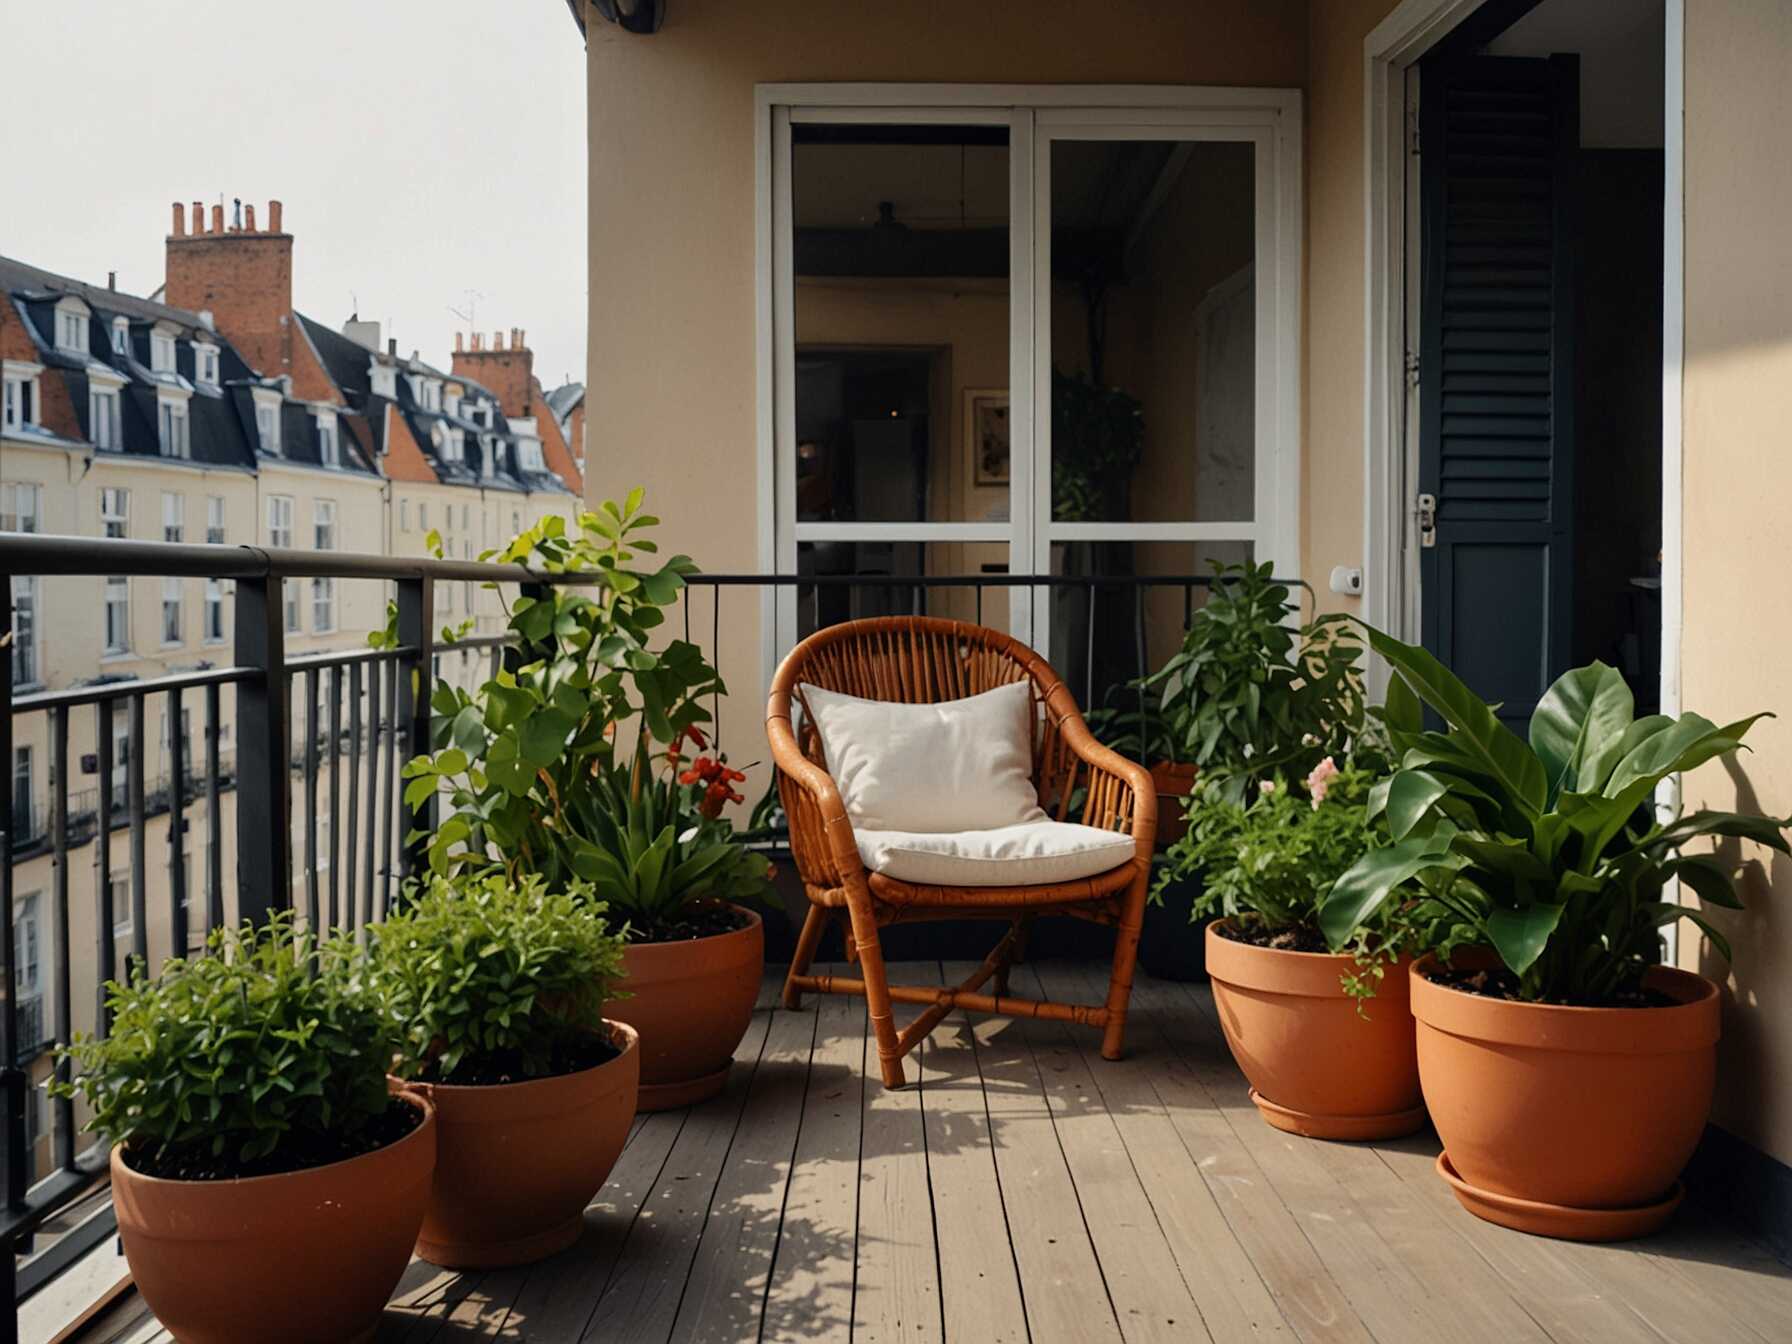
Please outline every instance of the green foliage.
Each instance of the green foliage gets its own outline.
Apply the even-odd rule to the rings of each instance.
[[[1343,757],[1363,733],[1365,718],[1358,662],[1362,648],[1344,615],[1325,615],[1298,631],[1287,623],[1298,610],[1286,586],[1272,579],[1272,565],[1216,565],[1216,582],[1207,602],[1195,612],[1180,650],[1145,683],[1158,696],[1157,719],[1175,759],[1197,765],[1209,781],[1220,781],[1227,798],[1242,803],[1253,785],[1280,775],[1303,776],[1325,756]]]
[[[602,1029],[602,1010],[623,975],[622,939],[606,927],[604,908],[581,883],[552,893],[538,874],[514,883],[502,873],[429,878],[406,907],[368,928],[371,980],[402,1035],[398,1072],[403,1076],[450,1083],[500,1070],[520,1080],[549,1075],[578,1039]]]
[[[509,609],[509,627],[518,647],[517,662],[469,693],[442,680],[431,697],[435,752],[412,760],[404,768],[406,802],[417,811],[443,795],[447,811],[429,840],[429,864],[437,874],[502,867],[513,880],[538,872],[557,890],[578,877],[600,881],[604,875],[589,858],[597,782],[615,767],[618,726],[631,725],[643,752],[651,741],[669,745],[709,717],[702,699],[725,690],[719,677],[696,645],[676,639],[657,649],[649,644],[696,566],[681,554],[650,568],[639,562],[658,548],[646,534],[659,520],[642,512],[639,488],[621,506],[611,501],[581,516],[571,535],[562,517],[550,516],[483,558],[528,565],[544,574],[588,574],[592,585],[548,585],[517,598]]]
[[[1633,988],[1657,953],[1660,927],[1684,917],[1696,923],[1727,958],[1728,943],[1697,909],[1663,901],[1663,888],[1677,876],[1706,904],[1738,908],[1735,865],[1709,853],[1683,854],[1685,845],[1703,836],[1744,838],[1786,854],[1785,820],[1705,810],[1662,823],[1649,805],[1662,779],[1736,750],[1757,716],[1721,727],[1695,714],[1634,718],[1633,697],[1617,671],[1598,662],[1566,673],[1541,700],[1530,721],[1528,744],[1502,723],[1492,709],[1426,651],[1366,627],[1370,644],[1395,670],[1385,717],[1401,768],[1371,802],[1387,816],[1392,845],[1367,854],[1339,879],[1322,909],[1320,924],[1335,947],[1402,886],[1417,881],[1503,959],[1526,999],[1598,1004]],[[1420,701],[1444,719],[1446,732],[1423,731]]]
[[[1092,521],[1125,519],[1130,513],[1130,482],[1143,454],[1144,421],[1141,401],[1120,389],[1102,387],[1086,376],[1053,371],[1051,400],[1053,457],[1052,474],[1053,519],[1057,521]]]
[[[130,982],[106,987],[114,1022],[105,1040],[81,1035],[64,1053],[78,1069],[73,1084],[57,1086],[58,1095],[83,1095],[94,1112],[88,1128],[139,1151],[253,1162],[291,1146],[314,1148],[327,1136],[357,1134],[390,1105],[385,1075],[396,1041],[388,1020],[359,976],[354,946],[339,938],[318,941],[294,928],[289,916],[276,916],[268,925],[213,930],[204,955],[167,961],[153,979],[139,967]]]

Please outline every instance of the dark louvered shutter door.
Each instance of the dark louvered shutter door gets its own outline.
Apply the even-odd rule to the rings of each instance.
[[[1572,638],[1575,187],[1578,125],[1576,60],[1479,57],[1423,67],[1421,78],[1420,174],[1423,206],[1420,368],[1420,493],[1435,499],[1435,529],[1420,538],[1423,642],[1520,730],[1547,685],[1568,666]]]

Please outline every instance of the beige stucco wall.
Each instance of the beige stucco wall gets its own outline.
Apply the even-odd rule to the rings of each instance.
[[[1778,0],[1690,0],[1685,27],[1685,265],[1683,706],[1722,723],[1765,708],[1781,714],[1752,730],[1749,752],[1732,766],[1707,768],[1686,782],[1687,802],[1785,815],[1792,811],[1792,716],[1785,665],[1792,622],[1792,594],[1782,574],[1785,504],[1792,478],[1786,438],[1792,419],[1792,256],[1785,245],[1785,221],[1792,216],[1792,165],[1779,130],[1792,121],[1792,9]],[[1717,1120],[1785,1162],[1792,1157],[1792,863],[1778,858],[1750,882],[1751,909],[1744,915],[1717,914],[1736,949],[1722,1050]],[[1722,980],[1726,969],[1689,930],[1683,936],[1683,959]]]

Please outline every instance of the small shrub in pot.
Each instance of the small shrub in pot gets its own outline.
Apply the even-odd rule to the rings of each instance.
[[[634,1030],[604,1018],[604,1007],[622,972],[622,942],[605,924],[603,907],[580,882],[552,892],[537,874],[514,883],[501,872],[426,879],[400,911],[368,930],[370,975],[401,1037],[395,1071],[435,1100],[440,1136],[434,1185],[417,1248],[432,1263],[467,1268],[517,1264],[549,1255],[578,1238],[582,1214],[622,1150],[636,1101],[640,1054]]]
[[[385,1072],[396,1042],[390,1021],[368,987],[352,942],[315,939],[281,916],[262,927],[214,930],[205,952],[109,987],[111,1029],[105,1038],[81,1037],[68,1052],[79,1073],[65,1092],[81,1094],[93,1110],[92,1128],[111,1140],[114,1202],[132,1276],[152,1311],[174,1336],[191,1344],[372,1338],[387,1298],[407,1265],[429,1193],[438,1135],[432,1106],[423,1098],[391,1091]]]

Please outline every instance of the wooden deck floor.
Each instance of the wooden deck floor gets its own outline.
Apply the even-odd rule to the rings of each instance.
[[[1432,1171],[1433,1136],[1374,1146],[1304,1142],[1269,1129],[1257,1116],[1218,1032],[1206,987],[1145,982],[1138,990],[1127,1061],[1102,1062],[1095,1031],[1052,1024],[952,1018],[923,1047],[919,1085],[889,1093],[878,1084],[861,1001],[831,997],[756,1015],[725,1094],[689,1111],[642,1117],[576,1248],[530,1269],[457,1276],[414,1263],[391,1309],[380,1340],[655,1341],[827,1340],[1063,1344],[1118,1340],[1552,1344],[1781,1344],[1792,1339],[1792,1272],[1761,1248],[1689,1208],[1664,1235],[1630,1246],[1585,1246],[1527,1238],[1466,1215]],[[1049,963],[1016,976],[1017,991],[1097,998],[1100,969]],[[121,1309],[87,1338],[137,1343],[168,1338],[137,1309]],[[907,983],[935,983],[961,968],[909,963],[892,968]]]

